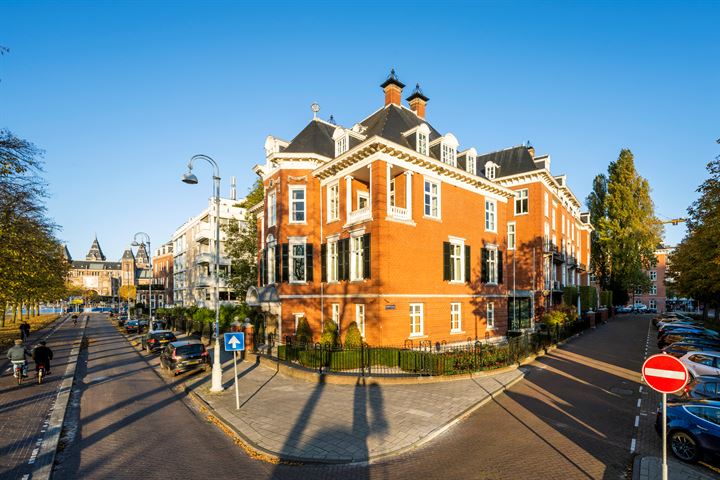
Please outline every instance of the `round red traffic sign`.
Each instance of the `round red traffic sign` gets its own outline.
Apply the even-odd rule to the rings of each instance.
[[[687,383],[689,379],[689,375],[686,367],[680,360],[673,356],[665,354],[657,354],[651,356],[646,359],[642,367],[642,375],[644,380],[650,387],[659,392],[664,393],[673,393],[683,388]]]

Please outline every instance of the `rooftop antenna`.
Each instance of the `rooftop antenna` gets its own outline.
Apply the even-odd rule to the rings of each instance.
[[[313,113],[313,120],[315,120],[317,119],[317,115],[320,110],[320,106],[317,102],[313,102],[311,106],[311,109]]]
[[[233,176],[231,178],[231,200],[235,201],[236,199],[236,178],[237,177]]]

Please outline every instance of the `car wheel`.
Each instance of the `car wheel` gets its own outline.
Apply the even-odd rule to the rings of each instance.
[[[676,457],[685,462],[693,463],[699,460],[700,456],[700,448],[693,436],[683,431],[675,431],[670,434],[670,446],[673,453]]]

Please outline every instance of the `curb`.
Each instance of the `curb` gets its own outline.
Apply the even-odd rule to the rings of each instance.
[[[50,479],[54,465],[61,433],[67,408],[75,378],[77,363],[77,359],[85,337],[85,331],[89,318],[89,314],[86,314],[81,328],[82,334],[79,343],[73,347],[68,357],[68,364],[57,394],[44,438],[39,448],[37,458],[42,459],[41,463],[37,463],[30,478],[35,479]],[[66,322],[69,316],[62,323]]]

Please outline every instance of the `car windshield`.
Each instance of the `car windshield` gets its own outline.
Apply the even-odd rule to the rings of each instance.
[[[156,338],[170,340],[174,338],[175,338],[174,334],[170,332],[163,332],[165,333],[155,334],[154,337]]]
[[[176,354],[182,355],[186,355],[197,354],[202,353],[204,349],[202,344],[192,344],[181,346],[176,348]]]

